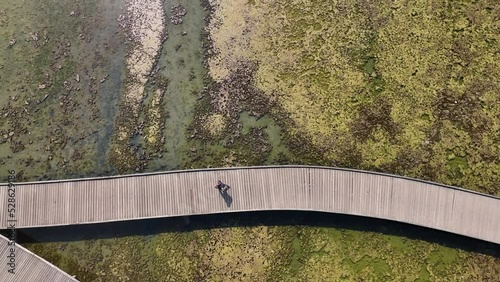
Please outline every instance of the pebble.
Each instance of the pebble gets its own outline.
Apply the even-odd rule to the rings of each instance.
[[[183,21],[183,16],[185,16],[187,12],[185,8],[181,5],[179,4],[171,7],[171,22],[176,25],[179,24],[181,24]]]

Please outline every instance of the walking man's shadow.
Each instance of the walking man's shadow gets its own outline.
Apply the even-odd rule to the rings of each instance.
[[[227,192],[230,188],[230,186],[226,185],[225,186],[225,187],[221,189],[219,189],[219,192],[223,198],[228,208],[229,207],[230,207],[232,203],[233,199],[232,198]]]

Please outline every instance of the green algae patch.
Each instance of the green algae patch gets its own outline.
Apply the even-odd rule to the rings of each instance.
[[[394,2],[382,0],[373,2],[361,1],[252,2],[219,0],[212,5],[215,11],[208,27],[212,44],[212,55],[208,61],[209,73],[215,81],[220,82],[234,74],[242,63],[257,65],[253,84],[277,104],[274,111],[285,129],[289,145],[298,155],[303,147],[294,139],[308,139],[312,146],[326,158],[314,163],[331,163],[341,166],[379,170],[442,182],[492,194],[500,193],[496,187],[499,180],[500,166],[493,156],[499,154],[494,132],[498,131],[498,94],[500,87],[496,75],[499,71],[498,44],[499,34],[494,12],[498,4],[494,1],[438,3],[426,0]],[[448,149],[467,154],[466,164],[447,163],[444,153]],[[235,22],[241,23],[233,29]]]
[[[101,84],[98,79],[104,78],[120,62],[119,47],[121,40],[107,19],[117,17],[115,4],[105,3],[98,1],[74,1],[70,3],[48,1],[23,3],[5,2],[1,12],[3,20],[0,35],[0,76],[2,80],[0,90],[3,94],[0,98],[2,121],[0,128],[1,165],[18,171],[23,177],[18,180],[77,177],[89,174],[104,173],[108,166],[96,162],[102,155],[102,136],[106,135],[105,117],[113,118],[112,114],[101,112],[102,98],[112,96],[112,91],[105,86],[116,81],[111,78]],[[113,107],[113,98],[106,98],[111,104],[109,108]]]
[[[288,212],[273,213],[235,214],[191,217],[191,223],[187,227],[181,219],[164,219],[140,224],[132,228],[126,223],[117,224],[112,228],[96,228],[85,236],[93,236],[94,230],[103,230],[102,239],[76,240],[42,243],[21,243],[26,247],[82,281],[382,281],[390,280],[403,281],[455,281],[494,280],[500,273],[500,262],[493,249],[490,257],[484,247],[472,248],[486,253],[465,252],[459,248],[445,246],[459,239],[455,236],[410,226],[404,226],[408,231],[399,231],[403,226],[384,222],[373,223],[367,219],[359,220],[351,217],[347,218]],[[118,235],[114,233],[126,230],[125,234],[134,233],[133,228],[140,228],[135,233],[140,233],[149,228],[171,231],[160,231],[150,235]],[[406,237],[423,235],[442,238],[432,242]],[[321,227],[310,227],[311,222],[321,224],[333,221],[338,223]],[[35,240],[38,236],[50,238],[45,232],[38,235],[30,234]],[[282,226],[274,226],[273,222],[287,223]],[[115,237],[107,238],[111,230]],[[468,243],[479,245],[477,241]],[[435,242],[444,240],[444,244]]]
[[[115,238],[68,242],[36,244],[23,244],[29,249],[36,252],[69,273],[76,275],[80,281],[226,281],[230,280],[247,281],[265,281],[272,271],[269,270],[279,264],[279,260],[284,254],[282,248],[288,233],[282,234],[283,228],[261,226],[254,227],[220,228],[187,232],[173,232],[157,234],[153,237],[133,236]]]

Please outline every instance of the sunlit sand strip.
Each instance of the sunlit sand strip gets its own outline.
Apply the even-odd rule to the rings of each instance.
[[[147,83],[149,75],[160,50],[165,30],[165,16],[163,8],[163,4],[161,0],[130,0],[127,5],[126,23],[124,25],[126,29],[127,35],[133,43],[132,50],[130,50],[126,61],[128,74],[124,98],[124,103],[131,111],[131,115],[136,118],[139,116],[140,105],[144,97],[145,84]],[[119,134],[118,137],[120,141],[124,140],[129,137],[129,132],[122,125],[118,130]]]
[[[150,107],[147,114],[148,114],[149,123],[146,132],[146,141],[151,145],[156,145],[160,140],[159,136],[161,131],[161,121],[162,115],[160,107],[161,103],[164,93],[161,89],[157,89],[154,94],[154,96],[151,102]]]

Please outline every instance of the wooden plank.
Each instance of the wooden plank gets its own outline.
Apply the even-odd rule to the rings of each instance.
[[[8,264],[7,257],[10,253],[11,246],[8,245],[9,240],[3,236],[0,235],[0,281],[5,282],[15,282],[38,281],[64,282],[73,281],[79,281],[58,268],[18,244],[15,245],[15,274],[9,273],[10,266]]]
[[[287,209],[285,210],[312,210],[388,219],[447,231],[500,244],[500,199],[452,187],[395,176],[359,171],[320,167],[296,166],[278,167],[256,167],[184,171],[155,174],[68,181],[54,181],[16,184],[17,228],[104,222],[122,220],[242,211]],[[7,188],[4,183],[0,193],[0,212],[1,229],[8,228],[6,215],[7,205]],[[229,207],[214,186],[219,178],[232,188],[226,193],[233,199]]]

